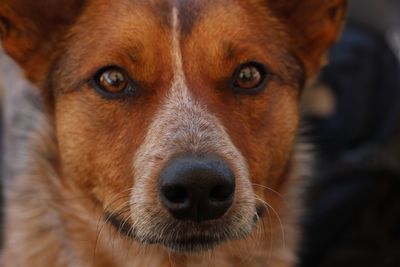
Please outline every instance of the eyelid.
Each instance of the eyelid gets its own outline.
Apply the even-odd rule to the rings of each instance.
[[[119,71],[125,74],[130,80],[130,77],[127,71],[123,68],[117,65],[107,65],[96,69],[92,74],[91,77],[96,77],[105,72],[112,69]]]

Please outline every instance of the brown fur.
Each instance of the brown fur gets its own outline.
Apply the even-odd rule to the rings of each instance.
[[[0,3],[1,34],[5,51],[24,68],[27,75],[41,90],[46,109],[37,111],[36,128],[30,139],[33,148],[26,158],[17,160],[22,167],[7,190],[5,266],[261,266],[286,267],[295,264],[297,203],[293,189],[301,187],[298,183],[301,172],[295,148],[298,125],[298,102],[303,84],[315,75],[321,64],[325,51],[336,38],[343,18],[345,1],[309,1],[230,0],[152,1],[135,0],[37,1],[7,0]],[[222,219],[198,225],[174,221],[160,203],[156,186],[159,172],[172,157],[185,152],[211,152],[225,159],[234,171],[237,185],[235,203]],[[88,81],[99,68],[107,65],[120,65],[131,74],[141,89],[137,96],[120,100],[106,100],[95,92]],[[238,65],[249,60],[264,61],[272,74],[267,89],[256,96],[236,95],[228,89],[229,78]],[[171,231],[178,236],[186,233],[222,236],[222,229],[229,238],[210,252],[184,254],[170,251],[161,245],[144,245],[137,241],[162,241],[172,237]],[[114,214],[134,230],[136,242],[123,235],[107,222],[107,214]],[[266,205],[267,212],[254,227],[252,221],[257,209]]]

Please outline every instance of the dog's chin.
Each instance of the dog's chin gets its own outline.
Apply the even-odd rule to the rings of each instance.
[[[138,242],[144,245],[160,245],[171,252],[182,253],[196,253],[208,251],[215,249],[218,246],[231,240],[236,240],[245,239],[253,230],[263,216],[266,210],[264,207],[258,207],[256,213],[253,218],[249,220],[248,224],[244,225],[241,227],[236,227],[227,222],[222,225],[220,224],[207,223],[199,227],[194,231],[190,231],[190,227],[183,226],[184,230],[174,234],[167,234],[162,237],[153,236],[148,234],[142,235],[125,220],[113,215],[109,214],[106,216],[107,222],[113,226],[121,235],[128,238],[133,241]],[[210,227],[214,229],[213,233],[211,235],[209,230],[202,232],[201,228],[206,229]],[[179,227],[179,223],[178,225],[164,225],[164,229],[168,228]],[[191,233],[196,232],[196,234]]]

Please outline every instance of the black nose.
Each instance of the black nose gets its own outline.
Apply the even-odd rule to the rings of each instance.
[[[197,222],[216,219],[222,217],[232,204],[234,199],[235,183],[234,175],[229,167],[220,159],[214,156],[198,155],[187,155],[175,159],[169,163],[161,173],[159,182],[160,198],[162,203],[176,219],[183,220],[189,220]]]

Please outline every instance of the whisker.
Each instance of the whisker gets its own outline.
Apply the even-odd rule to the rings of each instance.
[[[118,215],[115,210],[109,213],[106,218],[104,218],[104,214],[100,214],[98,220],[97,218],[96,236],[95,245],[93,255],[94,260],[97,252],[98,247],[98,243],[103,230],[104,226],[108,223],[112,216],[116,215],[119,216],[130,210],[130,207],[126,205],[128,203],[124,203],[120,204],[118,208],[119,208]],[[131,192],[132,188],[128,189],[124,190],[115,195],[110,202],[104,209],[105,210],[109,210],[111,206],[114,206],[114,203],[127,196],[125,194]]]
[[[270,248],[268,252],[268,261],[271,261],[272,257],[272,251],[273,247],[274,237],[272,233],[273,231],[271,219],[271,215],[269,210],[267,207],[268,222],[270,234],[269,239],[270,237]],[[264,221],[263,219],[263,223],[264,225]]]
[[[286,241],[284,227],[280,215],[279,217],[279,213],[268,203],[267,202],[256,195],[255,194],[255,199],[259,201],[265,205],[270,209],[272,210],[278,220],[281,230],[282,237],[283,243],[283,247],[286,248]],[[273,234],[273,233],[274,232],[270,233]]]
[[[260,184],[256,183],[252,183],[253,186],[256,186],[267,190],[275,194],[284,202],[286,206],[288,206],[288,202],[282,194],[275,190],[267,186]]]

